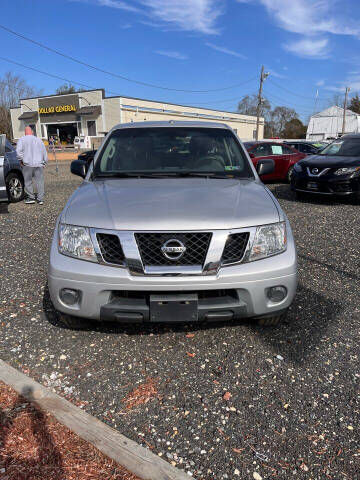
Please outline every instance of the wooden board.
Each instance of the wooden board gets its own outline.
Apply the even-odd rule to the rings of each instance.
[[[189,476],[182,471],[174,467],[147,449],[139,445],[97,419],[72,404],[65,399],[49,390],[1,360],[0,361],[0,380],[11,387],[19,394],[35,404],[43,410],[51,414],[62,424],[110,458],[144,480],[188,480]]]

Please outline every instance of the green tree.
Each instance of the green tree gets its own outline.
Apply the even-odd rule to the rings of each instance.
[[[281,136],[282,138],[297,139],[301,139],[306,137],[306,133],[307,127],[303,124],[301,120],[297,118],[293,118],[285,124],[284,130],[282,131]]]
[[[348,109],[356,113],[360,114],[360,100],[359,95],[357,92],[356,95],[351,98],[350,103],[348,107]]]
[[[67,94],[76,93],[77,90],[76,90],[75,86],[70,83],[69,84],[65,83],[64,83],[57,88],[55,93],[59,95],[63,94]]]

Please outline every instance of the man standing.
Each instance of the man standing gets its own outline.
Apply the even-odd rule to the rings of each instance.
[[[44,174],[43,170],[48,161],[46,149],[42,140],[34,136],[31,127],[27,126],[25,129],[25,135],[18,140],[16,151],[19,159],[23,168],[23,173],[25,184],[25,190],[27,197],[25,201],[26,204],[35,204],[35,198],[33,186],[33,180],[37,190],[37,200],[40,206],[44,204]]]

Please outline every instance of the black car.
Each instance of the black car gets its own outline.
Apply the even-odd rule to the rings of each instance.
[[[305,154],[308,155],[312,155],[317,154],[325,147],[311,142],[297,141],[287,141],[283,143],[286,143],[300,152]]]
[[[322,195],[343,196],[351,196],[358,202],[360,202],[360,134],[347,134],[336,140],[322,150],[320,154],[309,156],[295,164],[291,181],[291,189],[300,196],[306,193],[313,193]]]
[[[86,161],[87,165],[88,166],[89,166],[91,162],[92,162],[97,151],[96,149],[92,150],[86,151],[78,155],[78,160],[81,160]]]

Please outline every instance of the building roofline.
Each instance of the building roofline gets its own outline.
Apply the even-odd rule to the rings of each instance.
[[[51,97],[58,97],[70,95],[74,95],[89,92],[102,91],[102,98],[105,98],[105,90],[104,88],[101,88],[97,89],[93,89],[77,91],[72,93],[60,94],[54,94],[46,95],[31,97],[21,98],[18,100],[23,101],[34,99],[46,98]],[[17,107],[11,107],[14,108],[19,108]]]
[[[254,117],[254,115],[247,115],[232,111],[213,109],[214,108],[201,107],[194,105],[190,105],[174,103],[160,100],[151,100],[137,97],[133,97],[125,95],[119,95],[117,96],[109,96],[104,97],[105,99],[118,98],[127,98],[133,100],[145,101],[155,103],[163,103],[163,104],[176,106],[189,108],[193,108],[218,112],[221,112],[233,114],[245,117]],[[264,117],[259,117],[262,118]]]
[[[194,108],[202,110],[207,110],[215,112],[221,112],[235,115],[241,117],[256,117],[253,115],[247,115],[232,111],[215,109],[211,108],[198,106],[194,105],[187,105],[170,102],[159,100],[155,100],[142,98],[123,95],[106,96],[104,87],[98,89],[82,90],[77,92],[65,94],[56,94],[39,96],[23,98],[19,99],[19,102],[35,99],[55,97],[60,97],[69,95],[73,95],[90,92],[102,91],[102,99],[107,99],[126,98],[132,100],[145,101],[151,103],[157,103],[181,107],[190,108]],[[11,107],[10,110],[20,108],[20,105],[16,107]]]

